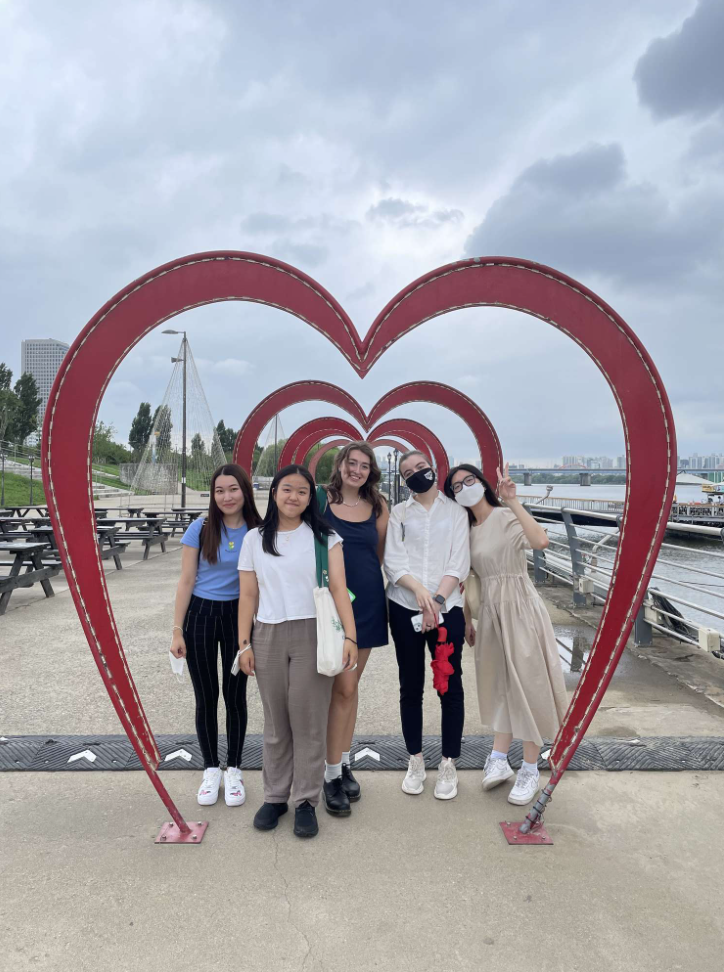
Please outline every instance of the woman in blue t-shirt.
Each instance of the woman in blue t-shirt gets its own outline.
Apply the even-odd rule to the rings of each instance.
[[[247,723],[246,675],[232,676],[231,671],[238,649],[239,554],[245,534],[261,522],[254,499],[252,486],[247,471],[235,464],[226,464],[215,471],[210,484],[209,514],[192,522],[184,534],[181,573],[176,596],[171,652],[178,658],[186,658],[196,699],[196,729],[204,762],[204,775],[197,797],[199,805],[211,805],[217,801],[222,775],[219,763],[217,714],[219,691],[217,668],[218,646],[221,650],[228,750],[224,786],[226,805],[233,806],[244,804],[245,798],[241,768],[241,758]]]

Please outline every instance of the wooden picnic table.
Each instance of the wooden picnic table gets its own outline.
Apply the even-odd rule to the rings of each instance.
[[[177,530],[185,530],[186,527],[197,518],[207,512],[207,508],[189,508],[173,507],[171,511],[175,516],[169,520],[169,526],[171,526],[171,535],[175,536]]]
[[[10,543],[0,542],[0,554],[11,554],[13,559],[0,561],[1,566],[10,566],[9,574],[0,574],[0,616],[5,614],[12,592],[19,587],[28,587],[39,581],[47,598],[55,595],[49,578],[59,573],[62,568],[59,562],[47,563],[42,560],[43,553],[47,548],[45,543]],[[23,566],[27,567],[25,573],[21,573]]]
[[[118,536],[121,526],[97,526],[96,530],[99,546],[101,559],[105,560],[112,557],[117,570],[122,570],[120,556],[128,546],[128,542],[118,543]],[[53,526],[40,526],[30,530],[34,539],[47,545],[47,553],[59,558],[60,554]]]
[[[34,505],[31,505],[3,507],[0,511],[0,516],[9,516],[23,517],[27,515],[31,510],[35,510],[40,516],[48,516],[48,506]]]
[[[0,520],[0,539],[7,538],[16,541],[30,536],[35,525],[50,524],[49,517],[2,517]]]
[[[153,517],[137,517],[106,518],[97,520],[99,526],[125,526],[124,530],[119,534],[123,541],[142,540],[144,545],[144,551],[143,560],[147,560],[149,555],[151,546],[157,543],[161,545],[162,553],[166,552],[165,542],[169,534],[162,529],[166,524],[165,519]]]

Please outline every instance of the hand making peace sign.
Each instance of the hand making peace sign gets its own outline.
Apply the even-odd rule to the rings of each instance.
[[[501,500],[506,503],[516,499],[517,491],[516,485],[509,475],[509,464],[506,462],[503,476],[499,467],[497,467],[498,485],[498,494]]]

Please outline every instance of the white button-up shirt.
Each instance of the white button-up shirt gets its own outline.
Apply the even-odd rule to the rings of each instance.
[[[392,508],[388,525],[384,561],[384,568],[388,581],[387,594],[391,600],[411,610],[419,610],[414,592],[398,585],[400,578],[409,573],[433,594],[437,592],[441,579],[446,575],[455,577],[462,581],[466,579],[470,570],[469,520],[465,509],[439,492],[429,511],[413,497]],[[457,586],[446,600],[443,611],[463,604],[462,596]]]

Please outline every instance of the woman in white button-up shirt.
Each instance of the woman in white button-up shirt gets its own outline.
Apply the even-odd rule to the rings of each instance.
[[[393,507],[388,526],[384,562],[388,585],[390,627],[395,647],[400,679],[400,708],[403,733],[410,758],[402,789],[409,794],[422,794],[426,774],[422,752],[422,710],[427,650],[433,661],[434,682],[441,704],[442,736],[442,756],[434,796],[440,799],[452,799],[458,793],[455,760],[459,757],[464,720],[464,699],[461,658],[465,632],[465,623],[460,583],[468,576],[470,565],[468,520],[465,510],[438,491],[430,458],[417,450],[402,455],[399,469],[412,493],[410,500]]]

